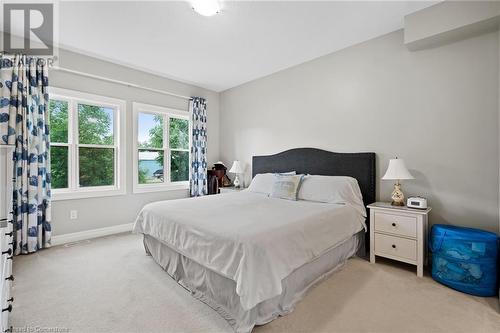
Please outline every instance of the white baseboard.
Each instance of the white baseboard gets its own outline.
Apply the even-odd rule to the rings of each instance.
[[[99,237],[131,231],[133,226],[133,222],[128,224],[125,224],[108,227],[101,228],[72,233],[60,235],[56,235],[51,238],[51,245],[54,246],[68,243],[90,239]]]

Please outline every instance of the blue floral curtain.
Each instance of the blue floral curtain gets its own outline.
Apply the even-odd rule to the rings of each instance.
[[[207,131],[206,126],[207,120],[206,105],[206,101],[204,98],[194,97],[190,100],[190,112],[192,116],[192,144],[191,148],[190,193],[191,197],[207,195],[207,160],[206,156],[207,152]]]
[[[13,58],[0,57],[0,85],[1,89],[0,104],[0,144],[14,145],[13,162],[14,166],[12,215],[14,235],[14,254],[24,254],[34,252],[42,248],[50,247],[51,230],[50,183],[50,165],[48,116],[48,66],[46,60],[18,55]]]

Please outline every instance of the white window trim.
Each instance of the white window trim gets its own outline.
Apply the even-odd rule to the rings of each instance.
[[[100,197],[122,195],[126,195],[126,144],[125,140],[126,120],[126,102],[122,100],[93,94],[53,87],[49,88],[49,95],[51,99],[68,101],[68,144],[59,144],[55,143],[54,146],[68,146],[68,151],[70,151],[70,157],[68,160],[68,189],[51,189],[53,201]],[[115,148],[115,186],[78,187],[77,181],[79,172],[77,160],[78,146],[93,146],[91,145],[81,145],[76,142],[78,138],[78,119],[72,120],[76,115],[76,103],[80,102],[107,106],[115,109],[113,125],[115,144],[109,147]]]
[[[171,116],[175,118],[187,119],[189,123],[189,151],[191,150],[192,140],[192,127],[190,113],[189,111],[180,110],[153,105],[134,102],[132,105],[133,113],[133,169],[133,193],[144,193],[177,190],[188,190],[190,185],[190,180],[181,182],[170,182],[170,172],[168,172],[168,178],[166,177],[167,173],[164,172],[166,181],[164,183],[146,184],[139,184],[138,179],[138,125],[138,113],[162,114],[168,117]],[[164,170],[170,170],[170,147],[168,147],[168,154],[164,154]],[[168,123],[164,122],[164,138],[168,138]],[[191,154],[189,154],[189,165],[191,165]],[[191,174],[189,171],[189,176],[191,179]]]

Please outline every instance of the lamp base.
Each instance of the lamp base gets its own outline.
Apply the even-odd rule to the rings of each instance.
[[[401,186],[398,181],[395,185],[394,183],[394,189],[392,193],[391,198],[392,200],[391,205],[396,206],[405,206],[405,198],[403,193],[401,189]]]
[[[235,188],[240,188],[240,182],[238,176],[239,175],[236,175],[234,180],[233,184]]]

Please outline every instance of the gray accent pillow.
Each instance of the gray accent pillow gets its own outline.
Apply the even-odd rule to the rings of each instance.
[[[302,179],[304,176],[303,174],[297,175],[289,175],[275,174],[275,177],[273,185],[270,196],[274,198],[284,199],[297,201],[297,195]]]

